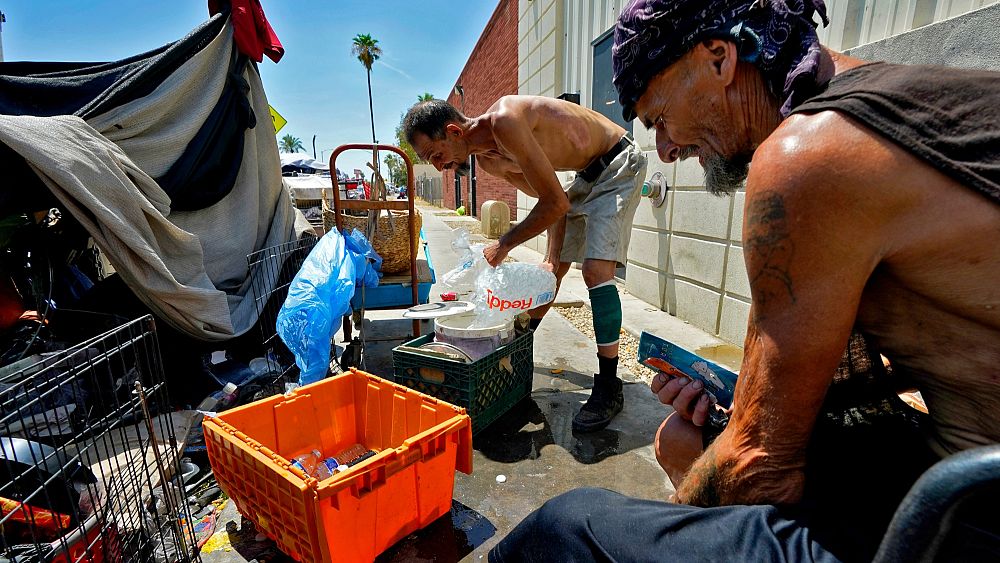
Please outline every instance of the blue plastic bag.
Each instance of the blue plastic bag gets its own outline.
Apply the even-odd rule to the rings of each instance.
[[[350,249],[355,248],[363,250],[365,246],[377,257],[367,240],[356,229],[348,243],[342,234],[334,230],[322,237],[304,261],[302,267],[290,283],[287,297],[277,317],[276,328],[278,334],[294,355],[300,373],[299,384],[304,385],[325,378],[330,362],[330,345],[335,328],[342,317],[350,311],[350,302],[359,281],[367,287],[378,286],[378,277],[367,256]]]
[[[355,228],[348,236],[345,232],[347,249],[352,253],[356,268],[361,268],[361,266],[366,260],[371,263],[373,270],[365,270],[364,287],[373,287],[378,284],[378,279],[381,275],[382,259],[373,248],[372,244],[359,229]],[[375,276],[370,278],[371,275]]]

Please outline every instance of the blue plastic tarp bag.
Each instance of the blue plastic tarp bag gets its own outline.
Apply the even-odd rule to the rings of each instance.
[[[378,279],[381,275],[382,259],[377,253],[370,242],[360,230],[356,228],[350,233],[345,232],[347,249],[353,254],[356,267],[365,271],[365,276],[363,280],[363,285],[367,287],[375,287],[378,283]],[[364,269],[360,266],[366,261],[371,264],[372,269]]]
[[[302,267],[290,283],[287,297],[277,317],[276,328],[278,334],[293,354],[300,371],[299,383],[304,385],[322,379],[328,371],[330,362],[330,345],[335,328],[342,317],[350,311],[350,302],[359,279],[367,286],[378,285],[378,276],[365,256],[350,251],[349,246],[364,248],[357,239],[348,244],[344,236],[334,230],[322,237],[304,261]],[[361,239],[370,247],[362,234]]]

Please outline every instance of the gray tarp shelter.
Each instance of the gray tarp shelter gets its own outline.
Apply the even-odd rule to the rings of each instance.
[[[5,215],[57,206],[81,223],[132,291],[163,320],[187,334],[203,340],[225,340],[241,334],[256,323],[257,310],[250,293],[255,272],[249,271],[245,256],[260,249],[294,240],[313,231],[282,188],[279,155],[257,66],[235,48],[228,12],[215,16],[181,40],[147,53],[112,63],[0,62],[0,168],[0,214]]]

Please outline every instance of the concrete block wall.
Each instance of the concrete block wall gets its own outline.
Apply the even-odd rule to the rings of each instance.
[[[500,0],[455,84],[462,85],[464,93],[464,114],[471,116],[477,116],[487,111],[500,97],[518,93],[518,59],[517,50],[518,28],[518,0]],[[477,167],[476,182],[476,202],[478,208],[487,200],[504,201],[511,208],[512,219],[516,217],[517,207],[516,188],[501,178],[495,177]],[[443,194],[446,207],[455,208],[454,172],[443,171]],[[471,205],[469,177],[462,179],[461,201],[467,206]],[[453,89],[447,97],[448,102],[461,110],[463,106],[463,99]]]
[[[667,165],[658,160],[652,135],[637,122],[633,124],[633,135],[648,157],[647,177],[660,171],[671,188],[664,207],[654,209],[644,197],[635,216],[624,283],[631,294],[733,344],[743,345],[750,306],[750,290],[743,258],[742,219],[745,193],[720,198],[705,191],[701,166],[692,160]],[[852,54],[868,58],[904,62],[920,62],[995,69],[1000,62],[1000,4],[995,0],[826,0],[831,25],[819,32],[821,41],[835,50],[852,49]],[[594,43],[612,28],[625,0],[520,0],[518,90],[520,94],[555,95],[564,92],[580,92],[582,105],[590,106]],[[517,200],[519,216],[523,218],[535,201],[519,193]],[[544,253],[545,236],[541,236],[528,244]],[[923,40],[906,40],[915,33],[923,34]],[[555,51],[540,48],[548,42],[554,45]],[[927,25],[963,14],[968,14],[934,25]]]

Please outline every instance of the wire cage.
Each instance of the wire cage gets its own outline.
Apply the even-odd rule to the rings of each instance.
[[[167,392],[153,318],[147,315],[63,351],[32,355],[0,369],[0,545],[0,560],[14,562],[43,561],[48,562],[199,561],[180,474],[179,435],[194,423],[189,413],[168,411]]]
[[[306,237],[301,239],[269,247],[247,255],[248,264],[253,282],[251,288],[257,310],[263,351],[270,377],[265,382],[255,398],[260,398],[284,391],[284,383],[298,381],[299,371],[294,361],[294,357],[277,334],[276,327],[277,317],[287,295],[291,281],[302,266],[305,259],[319,240],[313,237]]]

